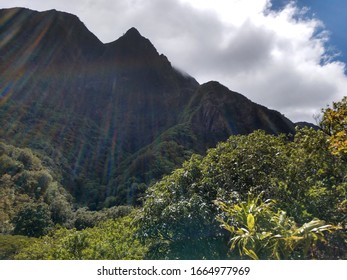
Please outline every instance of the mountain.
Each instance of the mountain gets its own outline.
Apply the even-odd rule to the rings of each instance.
[[[88,205],[91,209],[121,204],[136,204],[149,184],[172,171],[193,153],[204,153],[209,148],[235,134],[246,134],[261,128],[270,134],[294,133],[294,124],[279,113],[252,102],[240,94],[231,91],[216,81],[200,85],[194,78],[177,71],[164,54],[159,54],[153,45],[134,28],[129,29],[123,36],[111,43],[104,44],[86,28],[76,16],[54,10],[38,12],[22,8],[0,9],[0,139],[10,144],[22,147],[28,147],[51,158],[63,175],[62,183],[80,205]]]

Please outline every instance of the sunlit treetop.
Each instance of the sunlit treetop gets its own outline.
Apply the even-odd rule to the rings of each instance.
[[[341,101],[337,102],[333,102],[332,107],[328,107],[322,110],[323,116],[320,124],[323,130],[330,135],[329,140],[331,150],[333,154],[338,155],[347,155],[347,95]]]

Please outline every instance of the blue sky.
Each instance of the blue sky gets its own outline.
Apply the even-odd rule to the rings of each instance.
[[[13,0],[0,2],[0,8],[17,7],[24,7],[40,11],[54,9],[71,13],[77,15],[90,31],[94,33],[102,42],[114,41],[132,27],[136,27],[142,35],[150,39],[159,52],[166,55],[174,67],[190,74],[202,83],[212,80],[217,80],[232,90],[239,92],[255,102],[279,111],[292,120],[314,122],[313,115],[320,113],[321,109],[346,95],[347,83],[346,69],[347,57],[347,15],[347,0],[300,0],[294,1],[280,0],[254,0],[98,0]]]
[[[315,16],[323,22],[326,28],[330,33],[330,39],[328,45],[334,49],[341,54],[336,58],[346,63],[347,63],[347,0],[297,0],[296,3],[300,7],[305,7],[309,8],[308,14],[311,16]],[[283,9],[290,1],[286,0],[272,0],[272,8],[275,10]]]

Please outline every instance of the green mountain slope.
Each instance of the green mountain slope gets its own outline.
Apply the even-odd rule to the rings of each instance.
[[[294,133],[294,125],[280,114],[257,104],[215,82],[199,85],[196,80],[174,69],[168,59],[157,51],[150,41],[143,36],[133,27],[116,41],[106,44],[101,43],[76,16],[56,11],[37,12],[26,9],[15,8],[0,10],[0,126],[0,138],[6,142],[21,147],[28,147],[50,156],[62,174],[62,183],[81,205],[87,205],[93,209],[122,204],[136,204],[150,183],[171,172],[194,152],[201,153],[233,134],[246,134],[261,128],[270,134]]]

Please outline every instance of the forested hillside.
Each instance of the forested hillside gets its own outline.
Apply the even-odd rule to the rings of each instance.
[[[99,212],[90,212],[80,209],[75,212],[75,224],[68,229],[64,226],[52,227],[45,236],[30,241],[18,236],[2,236],[1,239],[13,245],[14,251],[6,250],[1,254],[10,258],[27,259],[230,259],[343,259],[347,258],[346,227],[346,201],[347,181],[346,134],[342,137],[341,130],[331,128],[341,128],[341,120],[347,120],[345,99],[334,104],[334,109],[327,109],[322,120],[322,131],[309,128],[298,129],[293,139],[284,135],[276,136],[257,131],[248,135],[232,136],[226,141],[209,150],[205,156],[194,155],[180,167],[148,189],[143,207],[133,209],[120,207]],[[35,215],[30,214],[28,220],[36,224]],[[12,220],[15,232],[18,218]],[[339,144],[331,140],[339,136]],[[47,230],[46,224],[37,225]],[[330,118],[337,114],[340,118]],[[2,178],[11,176],[4,174]],[[26,209],[25,203],[21,209]]]
[[[319,126],[303,123],[297,127],[282,114],[255,103],[215,81],[200,84],[193,78],[175,69],[164,55],[158,53],[152,43],[133,28],[112,43],[102,44],[75,15],[54,11],[38,12],[25,9],[0,9],[0,259],[347,259],[346,219],[347,207],[347,98],[337,101],[323,110]]]
[[[15,8],[0,10],[0,17],[3,23],[0,27],[0,36],[2,43],[0,49],[0,105],[0,139],[17,147],[30,148],[48,156],[61,167],[61,183],[80,205],[94,210],[117,205],[139,205],[147,187],[182,164],[193,153],[205,153],[206,149],[214,146],[220,141],[225,141],[230,135],[249,133],[259,128],[273,134],[294,133],[294,125],[281,114],[254,103],[238,93],[233,92],[216,82],[211,82],[201,85],[192,77],[175,69],[163,54],[159,54],[151,42],[134,28],[129,29],[123,36],[111,43],[103,44],[94,36],[76,16],[54,10],[43,12]]]

